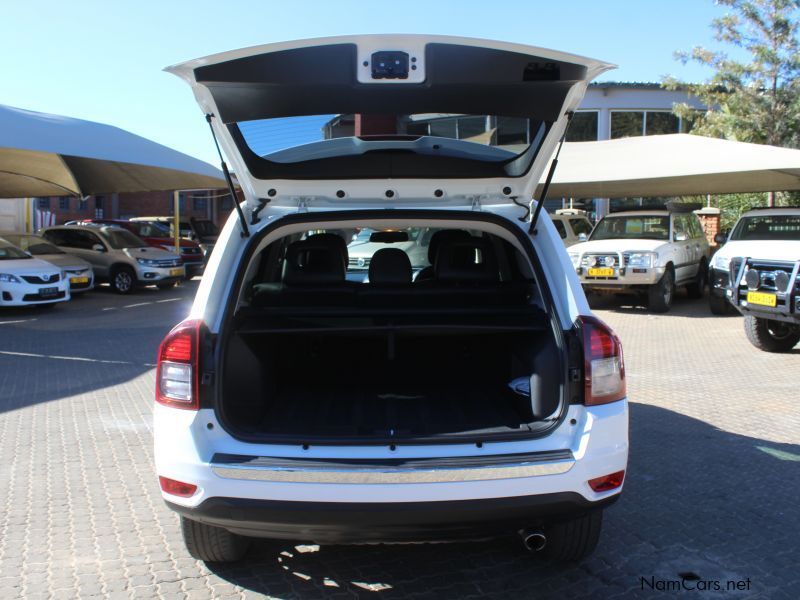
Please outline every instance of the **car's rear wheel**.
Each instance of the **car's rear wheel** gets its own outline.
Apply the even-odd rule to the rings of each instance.
[[[221,528],[194,521],[185,517],[181,517],[181,529],[186,547],[192,557],[205,562],[213,562],[222,563],[239,561],[245,556],[250,544],[249,538],[235,534]]]
[[[648,304],[651,311],[661,313],[669,311],[673,302],[675,289],[674,279],[674,275],[671,269],[667,269],[661,279],[655,284],[648,289]]]
[[[595,549],[599,541],[602,525],[603,510],[594,510],[580,517],[567,521],[554,523],[545,528],[546,544],[542,552],[547,558],[560,561],[578,561],[590,555]]]
[[[780,353],[790,351],[800,340],[800,326],[779,321],[760,318],[750,315],[746,315],[744,320],[745,330],[748,340],[756,347],[763,351]]]
[[[712,314],[719,315],[727,315],[731,313],[732,307],[725,297],[715,296],[712,292],[709,296],[709,307]]]
[[[704,258],[698,267],[698,271],[693,282],[686,286],[688,296],[693,299],[697,299],[702,298],[706,287],[708,276],[708,267]]]
[[[111,274],[110,281],[112,289],[119,294],[129,294],[134,288],[136,280],[135,273],[130,267],[125,266],[115,267]]]

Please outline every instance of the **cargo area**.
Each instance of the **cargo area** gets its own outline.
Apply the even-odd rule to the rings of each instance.
[[[528,436],[560,417],[564,366],[548,315],[537,303],[538,293],[532,280],[522,277],[514,253],[503,241],[463,233],[431,249],[428,277],[420,271],[412,281],[412,269],[404,254],[389,244],[375,252],[362,282],[349,269],[345,245],[328,232],[266,248],[261,257],[263,264],[244,294],[246,305],[239,308],[222,341],[218,411],[228,431],[246,440],[282,443],[379,443],[409,440],[442,441],[466,439],[473,442]]]

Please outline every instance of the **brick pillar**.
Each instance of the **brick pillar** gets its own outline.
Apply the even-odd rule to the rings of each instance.
[[[695,211],[700,219],[704,232],[709,243],[715,249],[717,245],[714,239],[715,235],[720,232],[721,220],[721,211],[717,208],[708,207]]]

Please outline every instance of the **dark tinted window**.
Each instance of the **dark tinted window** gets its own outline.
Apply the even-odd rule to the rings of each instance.
[[[103,234],[108,243],[113,249],[133,248],[148,247],[147,243],[134,234],[124,229],[108,229],[103,232]]]
[[[586,219],[570,219],[570,224],[573,231],[576,235],[584,234],[589,235],[592,229],[591,223]]]
[[[611,138],[613,139],[626,137],[639,136],[643,135],[644,129],[644,112],[615,111],[611,113]]]
[[[559,220],[553,220],[553,223],[559,234],[562,239],[564,239],[567,237],[567,233],[563,222]]]
[[[592,240],[613,239],[617,238],[628,239],[645,239],[668,240],[669,232],[669,216],[607,216],[602,219],[594,229],[590,238]]]
[[[800,215],[764,215],[743,218],[739,221],[731,235],[730,240],[789,240],[800,241]]]
[[[670,112],[647,112],[646,121],[646,126],[645,135],[669,134],[679,133],[679,118]]]

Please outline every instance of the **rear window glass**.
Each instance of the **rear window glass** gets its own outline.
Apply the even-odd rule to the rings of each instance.
[[[765,215],[742,218],[736,226],[731,236],[730,240],[791,240],[795,241],[800,240],[800,215]]]
[[[502,162],[512,160],[529,148],[541,124],[524,117],[512,117],[442,113],[376,115],[358,114],[335,114],[264,119],[237,123],[246,144],[253,153],[272,162],[292,163],[318,159],[360,155],[372,152],[398,151],[426,155],[473,159],[485,162]]]

